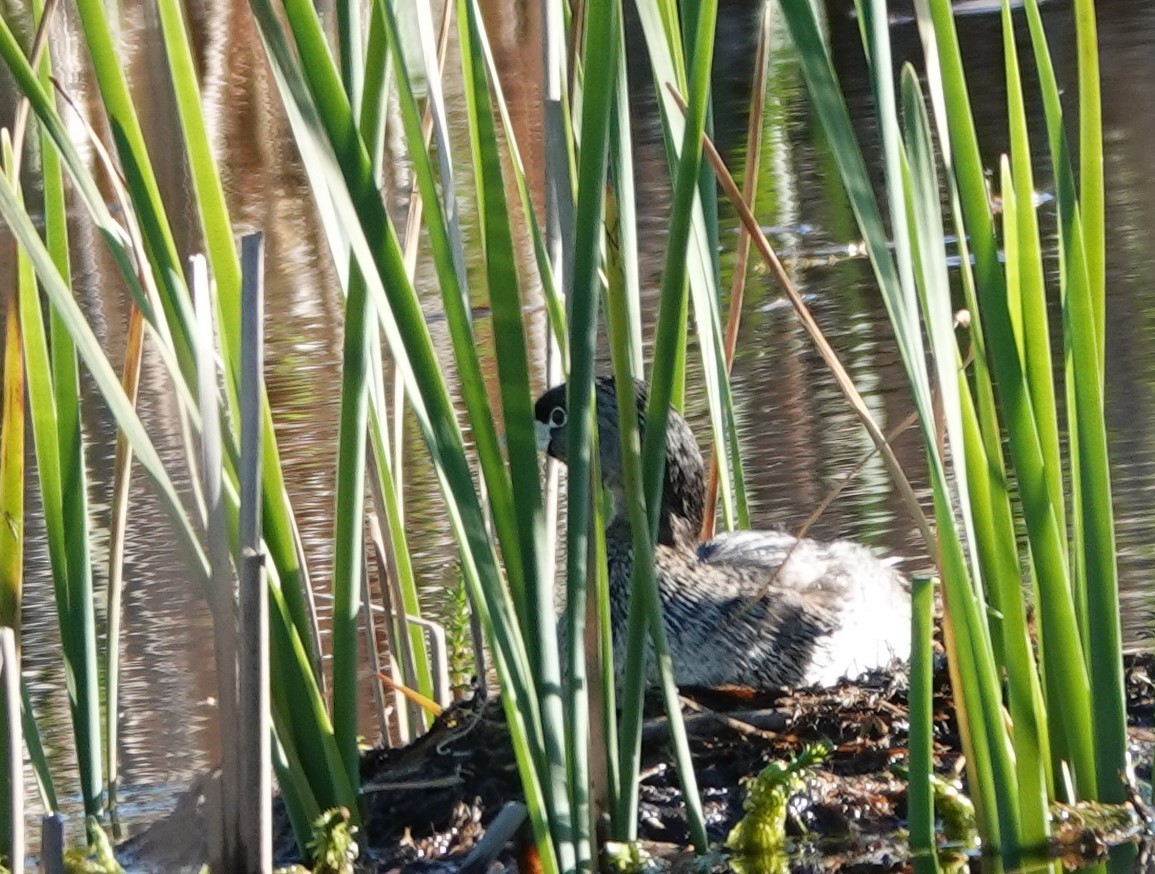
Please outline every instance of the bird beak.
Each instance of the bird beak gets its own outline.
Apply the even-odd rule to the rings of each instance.
[[[547,424],[539,421],[535,421],[535,432],[537,448],[539,452],[545,452],[548,448],[551,438],[551,427]]]

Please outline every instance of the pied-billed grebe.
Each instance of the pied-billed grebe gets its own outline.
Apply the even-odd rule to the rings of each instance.
[[[699,448],[685,420],[671,409],[667,429],[667,452],[658,542],[655,548],[657,579],[676,681],[680,684],[703,686],[740,685],[758,688],[832,683],[910,656],[910,603],[908,586],[902,575],[861,545],[847,541],[821,543],[774,531],[745,531],[722,534],[703,544],[699,540],[705,498],[704,467]],[[615,658],[620,668],[624,657],[627,606],[632,574],[632,540],[624,502],[617,406],[612,378],[599,378],[595,389],[603,486],[614,498],[615,514],[606,531]],[[542,394],[535,406],[539,447],[563,462],[567,461],[566,388],[562,384]],[[635,397],[642,428],[648,388],[636,382]]]

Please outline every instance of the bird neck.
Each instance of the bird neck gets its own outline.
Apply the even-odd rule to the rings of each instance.
[[[704,493],[703,476],[693,470],[687,470],[685,464],[671,465],[667,459],[658,529],[657,543],[666,546],[686,546],[695,550],[699,543],[703,519]],[[613,511],[608,533],[619,535],[623,532],[629,533],[628,508],[625,496],[619,484],[607,484],[607,488],[612,497]]]
[[[701,457],[696,452],[691,456],[674,458],[668,454],[663,486],[662,513],[659,529],[659,542],[666,542],[664,537],[668,536],[670,543],[687,541],[696,545],[699,541],[704,515],[705,496],[704,473]]]

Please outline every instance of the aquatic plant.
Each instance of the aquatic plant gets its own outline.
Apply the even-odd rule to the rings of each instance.
[[[633,681],[622,733],[612,727],[612,686],[602,690],[608,763],[590,767],[587,672],[579,632],[560,654],[553,633],[553,574],[537,467],[508,461],[535,456],[522,282],[510,228],[528,226],[555,334],[577,390],[574,419],[584,423],[580,388],[591,380],[607,181],[612,176],[617,215],[613,296],[628,328],[614,354],[639,369],[642,350],[634,205],[621,17],[615,3],[591,7],[569,40],[563,3],[545,3],[549,38],[551,209],[540,224],[534,212],[479,8],[467,0],[447,5],[443,34],[456,22],[470,131],[468,156],[479,212],[480,239],[464,239],[459,222],[453,145],[447,136],[437,43],[428,9],[373,2],[366,24],[342,12],[332,47],[310,2],[250,3],[313,190],[347,300],[335,518],[331,670],[324,673],[308,596],[311,588],[262,385],[245,407],[242,359],[259,347],[242,337],[242,266],[202,105],[196,64],[181,3],[162,0],[157,9],[206,257],[188,281],[114,35],[115,14],[98,4],[80,4],[78,20],[103,109],[115,134],[109,148],[90,132],[98,167],[83,158],[64,119],[71,111],[49,81],[48,16],[34,4],[28,21],[0,21],[0,53],[26,102],[34,124],[17,128],[0,191],[0,210],[20,245],[20,282],[5,300],[23,329],[6,337],[4,482],[20,480],[17,397],[26,376],[61,626],[85,806],[93,816],[104,813],[96,641],[76,379],[81,359],[123,435],[118,460],[117,530],[122,532],[131,464],[147,472],[191,560],[190,583],[205,591],[213,610],[223,738],[224,867],[234,869],[244,840],[234,803],[246,784],[230,730],[246,700],[235,683],[233,574],[264,554],[267,576],[273,758],[286,807],[302,846],[321,811],[343,806],[357,822],[358,617],[362,600],[364,485],[370,481],[388,540],[388,565],[400,580],[401,636],[409,635],[419,694],[433,696],[423,632],[408,618],[419,610],[400,501],[401,464],[389,440],[388,419],[412,418],[425,439],[459,548],[473,610],[494,658],[544,867],[569,869],[590,859],[593,816],[586,790],[590,770],[612,774],[616,830],[628,838],[636,820],[640,682]],[[726,519],[735,514],[734,445],[724,368],[719,358],[714,188],[699,172],[717,4],[640,4],[660,102],[674,106],[665,84],[673,81],[692,105],[689,125],[672,109],[663,114],[676,199],[653,381],[660,411],[683,391],[689,298],[695,307],[716,438]],[[134,408],[142,342],[132,341],[123,382],[74,302],[66,221],[65,178],[133,297],[133,337],[149,336],[174,394],[185,440],[183,467],[163,462]],[[451,368],[436,352],[411,279],[414,267],[379,193],[387,102],[400,117],[421,211],[453,345]],[[570,617],[580,631],[587,580],[598,575],[586,559],[589,531],[598,532],[597,500],[576,489],[568,515]],[[108,665],[107,798],[115,802],[119,572],[124,538],[114,535]],[[471,285],[492,307],[501,412],[491,406],[464,291]],[[22,205],[18,164],[28,130],[38,136],[47,222],[42,234]],[[3,544],[7,611],[19,615],[19,528]],[[683,734],[676,732],[696,841],[706,843]],[[468,455],[446,372],[456,373],[473,445]],[[387,409],[381,361],[387,356],[402,387]],[[484,277],[464,276],[465,247],[481,252]],[[401,26],[417,29],[420,52],[402,51]],[[107,175],[118,203],[110,211],[96,180]],[[661,479],[652,445],[647,452],[646,481]],[[38,28],[36,49],[24,50],[17,36]],[[679,712],[668,670],[665,687],[673,717]],[[21,515],[14,493],[5,488],[6,511]],[[45,808],[56,808],[51,782],[45,779]],[[422,111],[431,119],[432,143],[423,132]],[[256,504],[261,528],[246,530]],[[583,423],[573,445],[592,440]],[[506,173],[518,195],[507,203]],[[188,502],[173,483],[189,482]]]
[[[807,744],[790,762],[773,761],[748,782],[743,803],[744,816],[728,835],[725,846],[741,856],[759,858],[779,854],[786,848],[786,827],[789,802],[793,796],[804,789],[809,772],[824,761],[831,751],[829,743]]]
[[[350,812],[342,808],[335,808],[321,814],[312,824],[312,836],[308,845],[314,874],[352,874],[360,851],[355,837],[358,828],[352,823]]]
[[[64,869],[67,874],[124,874],[124,870],[116,859],[111,843],[107,835],[95,817],[89,816],[86,820],[86,845],[82,848],[71,848],[64,853]]]
[[[1011,151],[995,174],[1001,198],[1001,228],[987,188],[949,0],[918,0],[915,5],[927,65],[920,75],[905,64],[896,93],[885,5],[877,0],[859,0],[856,5],[880,129],[886,185],[885,208],[878,203],[810,3],[783,3],[817,113],[827,134],[895,330],[919,415],[931,471],[936,528],[927,548],[938,561],[944,601],[944,633],[966,755],[967,775],[984,847],[1012,863],[1028,849],[1044,847],[1050,832],[1048,805],[1057,798],[1121,801],[1127,764],[1117,579],[1103,405],[1104,307],[1103,165],[1094,3],[1084,0],[1074,3],[1079,63],[1079,167],[1076,173],[1037,0],[1026,0],[1022,14],[1002,7]],[[1048,132],[1046,150],[1057,193],[1059,280],[1048,285],[1042,266],[1046,242],[1040,234],[1014,19],[1026,18]],[[941,208],[944,186],[969,316],[966,348],[956,341]],[[1063,328],[1062,356],[1051,350],[1047,293],[1058,296]],[[1037,619],[1039,660],[1028,621],[1021,568],[1027,568]],[[1025,522],[1026,543],[1016,537],[1016,514]],[[924,770],[932,762],[928,747],[919,753]],[[911,823],[924,840],[933,830]],[[926,769],[910,780],[930,780]]]
[[[262,382],[241,360],[257,353],[259,329],[242,330],[242,286],[260,275],[259,257],[245,273],[201,103],[197,64],[180,2],[159,0],[157,7],[205,257],[194,284],[176,243],[105,5],[78,3],[79,23],[113,142],[88,134],[98,165],[81,156],[52,80],[45,10],[33,3],[28,21],[0,20],[0,53],[35,121],[5,137],[0,211],[20,246],[16,279],[5,296],[5,345],[0,546],[0,622],[17,626],[22,595],[24,409],[27,396],[84,808],[93,817],[115,802],[119,577],[131,465],[146,471],[190,560],[189,578],[213,603],[223,724],[246,702],[234,680],[234,573],[266,558],[273,763],[302,851],[324,811],[344,809],[351,830],[358,821],[359,619],[364,591],[366,484],[383,531],[383,563],[396,586],[394,636],[412,655],[405,682],[428,701],[436,698],[404,515],[400,422],[415,423],[427,449],[456,543],[473,619],[492,654],[543,869],[572,871],[593,864],[595,821],[607,812],[615,839],[636,838],[643,656],[648,636],[656,652],[695,845],[707,841],[648,561],[637,561],[625,682],[615,690],[591,396],[599,318],[603,312],[618,386],[645,375],[653,386],[643,445],[631,396],[620,399],[634,552],[647,556],[656,532],[666,411],[681,407],[691,362],[705,385],[724,526],[748,522],[720,313],[716,185],[706,169],[716,0],[637,0],[661,120],[672,198],[654,331],[644,338],[638,260],[638,225],[621,4],[543,1],[546,210],[536,211],[479,3],[449,2],[439,31],[428,5],[373,0],[365,22],[340,2],[332,35],[309,0],[249,0],[346,300],[333,542],[331,666],[323,670],[312,592]],[[1059,210],[1064,373],[1053,375],[1029,148],[1010,8],[1005,11],[1012,154],[1000,169],[1002,231],[991,212],[948,0],[916,0],[926,56],[925,85],[906,67],[895,91],[883,0],[857,2],[882,136],[886,203],[876,200],[810,0],[781,0],[802,68],[890,312],[919,413],[934,485],[934,532],[848,375],[839,372],[940,564],[953,683],[967,746],[968,779],[985,844],[1013,859],[1048,836],[1048,802],[1065,790],[1057,775],[1069,769],[1076,797],[1117,798],[1124,755],[1117,605],[1102,406],[1104,243],[1093,3],[1076,0],[1080,64],[1080,168],[1074,173],[1036,3],[1025,4],[1042,89]],[[535,466],[530,339],[522,304],[535,293],[546,303],[554,383],[568,370],[571,461],[566,536],[567,648],[556,645],[550,503]],[[79,374],[85,367],[120,430],[108,614],[106,750],[100,750],[101,706]],[[66,206],[71,198],[98,233],[134,303],[128,361],[119,375],[75,301]],[[146,334],[178,407],[185,458],[165,463],[134,408]],[[414,183],[406,228],[394,223],[381,194],[390,119],[397,119]],[[956,343],[939,202],[943,173],[971,320],[968,349]],[[456,143],[448,127],[441,69],[455,24],[469,141]],[[436,347],[413,280],[417,258],[430,259],[452,351]],[[41,230],[21,197],[20,157],[35,134],[45,205]],[[496,379],[485,369],[470,306],[477,299],[491,306]],[[46,811],[58,806],[32,717],[23,725]],[[1019,568],[1030,567],[1044,663],[1035,664]],[[242,758],[226,736],[224,797],[238,799]],[[742,201],[744,235],[772,263],[773,251]],[[235,810],[218,824],[232,853],[243,835]],[[916,779],[926,791],[932,759],[927,729]],[[922,803],[919,835],[933,836],[933,809]],[[520,259],[513,229],[525,228],[532,259]],[[1023,513],[1029,538],[1020,554],[1014,513]],[[17,36],[39,28],[40,39],[26,50]],[[111,185],[117,209],[110,209],[98,179]],[[466,209],[478,232],[463,231]]]

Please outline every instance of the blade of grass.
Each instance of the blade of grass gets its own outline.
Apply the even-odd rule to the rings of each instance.
[[[589,710],[584,647],[587,591],[589,582],[597,579],[598,570],[589,568],[589,533],[598,523],[593,455],[596,413],[592,403],[598,302],[601,285],[598,272],[603,241],[604,191],[606,183],[613,97],[616,90],[619,13],[617,3],[586,8],[582,33],[583,47],[580,116],[581,145],[577,165],[578,179],[575,196],[572,286],[568,294],[570,371],[567,383],[567,479],[573,485],[567,495],[566,634],[565,670],[570,742],[568,753],[571,762],[585,762],[587,751],[576,747],[589,736],[585,723]],[[581,797],[573,797],[575,811],[582,809]],[[577,771],[570,774],[576,785]]]
[[[690,230],[687,238],[686,267],[700,350],[713,439],[715,446],[730,446],[730,453],[718,453],[723,516],[726,526],[733,527],[735,512],[731,490],[732,474],[729,463],[730,454],[735,452],[733,428],[727,428],[727,420],[732,417],[732,404],[722,352],[723,344],[715,250],[700,192],[695,192],[690,210]],[[684,43],[678,5],[665,0],[646,0],[637,4],[662,117],[666,148],[672,176],[676,174],[683,141],[685,120],[677,106],[679,95],[686,94],[687,82],[685,46],[704,46],[695,34],[686,35]],[[684,376],[678,367],[672,394],[677,409],[684,407]],[[680,338],[676,344],[678,359],[685,358],[688,318],[680,321]],[[709,11],[695,7],[692,11],[696,23]],[[705,115],[709,115],[709,81],[694,86],[707,88]]]
[[[373,311],[368,302],[365,282],[357,264],[352,262],[345,310],[334,524],[333,608],[331,637],[332,663],[332,699],[334,730],[350,784],[358,785],[360,756],[357,742],[359,717],[359,649],[358,620],[364,561],[364,510],[369,347],[375,331]]]
[[[1098,341],[1100,375],[1105,373],[1105,322],[1106,250],[1103,136],[1098,40],[1094,0],[1076,0],[1074,7],[1079,82],[1078,93],[1080,180],[1079,201],[1084,230],[1085,254],[1096,336]]]
[[[28,256],[19,259],[19,316],[28,396],[60,632],[66,667],[67,687],[85,814],[100,816],[103,808],[99,700],[95,644],[95,627],[90,568],[87,559],[87,517],[79,515],[78,509],[87,510],[75,386],[67,383],[68,368],[56,372],[30,260],[35,258],[27,243],[16,234]],[[9,187],[17,183],[5,177],[2,188],[16,211],[21,211],[20,195]],[[5,167],[11,170],[14,157],[6,133],[4,139]],[[80,540],[84,553],[82,557],[70,539]],[[42,253],[44,248],[34,230],[29,229]],[[66,379],[58,385],[54,380],[61,374]]]
[[[25,459],[25,382],[19,314],[19,281],[8,282],[5,297],[5,320],[2,410],[0,414],[0,522],[0,625],[12,628],[20,635],[23,579]],[[17,266],[17,278],[25,272]]]
[[[84,3],[76,8],[104,108],[107,113],[122,168],[141,220],[139,224],[149,261],[162,291],[160,298],[168,323],[176,327],[174,339],[182,373],[189,384],[193,384],[195,371],[190,342],[194,319],[179,257],[127,80],[126,70],[115,47],[108,13],[102,4]]]
[[[698,48],[688,80],[690,100],[677,169],[654,344],[654,358],[642,453],[644,493],[650,545],[656,541],[662,500],[666,448],[665,433],[673,392],[676,364],[682,350],[681,332],[684,325],[687,295],[687,245],[690,236],[703,146],[703,133],[709,101],[709,80],[718,3],[708,0],[700,7],[694,41]],[[671,665],[653,563],[635,551],[635,584],[631,592],[630,623],[640,609],[647,617],[665,705],[668,714],[692,840],[699,851],[704,851],[707,843],[703,816]],[[629,733],[640,727],[640,698],[629,697],[637,684],[627,686],[627,698],[623,707]],[[621,394],[633,386],[619,385],[619,409],[634,403]],[[635,736],[626,732],[623,742],[627,749],[636,749]],[[639,667],[645,663],[639,648],[628,653],[628,659],[636,658]]]
[[[411,394],[413,412],[424,435],[447,502],[447,515],[463,549],[463,570],[476,598],[479,618],[492,645],[499,672],[510,679],[502,699],[511,728],[515,752],[527,791],[527,801],[547,870],[555,870],[542,797],[533,773],[541,745],[535,692],[527,676],[526,656],[512,620],[512,604],[497,571],[493,548],[485,535],[485,527],[464,456],[462,444],[422,312],[406,273],[397,239],[372,179],[368,159],[360,145],[348,138],[337,93],[336,116],[328,118],[335,136],[330,137],[281,32],[276,15],[264,0],[251,0],[260,31],[300,147],[311,156],[317,191],[332,204],[334,218],[340,210],[343,228],[325,225],[331,240],[345,240],[345,228],[350,228],[353,251],[362,266],[383,328]]]
[[[157,7],[189,165],[195,202],[216,287],[214,300],[225,369],[226,396],[234,419],[237,415],[236,395],[239,383],[239,348],[241,275],[231,220],[202,108],[201,94],[181,5],[173,0],[161,0]],[[304,593],[309,584],[307,570],[298,559],[300,551],[284,481],[270,411],[265,400],[262,433],[266,435],[263,456],[264,537],[278,571],[294,623],[313,660],[315,673],[320,683],[320,656],[314,643],[315,631]]]
[[[488,290],[493,312],[496,353],[508,456],[512,460],[535,457],[536,439],[519,283],[493,109],[482,56],[485,40],[480,12],[475,3],[461,0],[458,11],[459,37],[477,197],[479,204]],[[509,465],[514,510],[521,535],[521,557],[526,588],[527,645],[539,689],[548,779],[555,783],[551,793],[560,864],[567,868],[572,864],[589,865],[590,822],[574,820],[573,811],[587,806],[588,766],[587,746],[576,739],[570,750],[579,763],[572,785],[567,785],[566,730],[561,692],[562,684],[555,634],[554,591],[551,573],[537,545],[544,541],[545,521],[537,466],[514,462]],[[581,726],[588,726],[588,718],[582,714]]]
[[[909,775],[907,813],[911,848],[917,852],[932,852],[935,848],[935,816],[932,786],[933,772],[933,653],[934,613],[933,579],[917,578],[912,581],[912,640],[910,690],[910,710]]]
[[[1121,653],[1121,633],[1118,612],[1118,586],[1109,465],[1103,409],[1100,338],[1098,334],[1095,296],[1090,287],[1081,215],[1062,118],[1061,99],[1036,2],[1027,1],[1026,8],[1039,76],[1059,206],[1065,340],[1068,352],[1067,384],[1072,405],[1068,412],[1071,435],[1071,476],[1078,481],[1079,514],[1082,522],[1084,564],[1086,569],[1087,628],[1092,632],[1086,648],[1090,686],[1094,689],[1095,703],[1077,711],[1070,729],[1077,733],[1081,753],[1084,744],[1094,749],[1094,763],[1081,763],[1076,780],[1079,793],[1105,801],[1120,801],[1125,795],[1120,775],[1126,770],[1126,722]],[[1063,647],[1075,634],[1064,615],[1051,624]],[[1045,611],[1043,633],[1047,634]]]
[[[41,738],[38,724],[32,706],[26,680],[21,681],[21,707],[25,744],[36,782],[41,802],[47,816],[55,813],[59,807],[53,779]]]
[[[755,211],[761,160],[761,148],[763,136],[763,116],[767,95],[770,65],[770,43],[773,5],[766,3],[761,19],[751,92],[751,106],[747,129],[742,197],[752,213]],[[739,230],[730,290],[730,297],[723,346],[727,372],[732,369],[745,293],[750,250],[750,237],[743,225]],[[706,540],[714,536],[719,472],[716,452],[711,455],[701,539]],[[735,477],[739,514],[738,525],[742,528],[749,528],[748,510],[744,493],[740,454],[736,451],[731,454],[731,465],[740,474]],[[727,428],[732,437],[731,445],[736,448],[736,425],[732,420]]]

